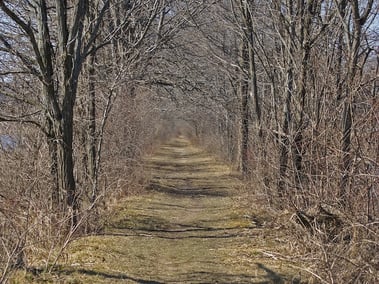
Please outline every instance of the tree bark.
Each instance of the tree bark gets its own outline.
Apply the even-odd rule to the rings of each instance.
[[[250,112],[249,107],[249,84],[245,74],[249,67],[249,56],[248,45],[246,41],[247,40],[243,40],[240,47],[241,65],[243,71],[241,76],[239,89],[241,101],[241,144],[240,148],[241,152],[241,171],[244,177],[248,177],[249,167],[249,121]]]
[[[315,1],[299,1],[298,3],[299,7],[297,7],[299,16],[296,18],[300,18],[299,24],[300,32],[301,63],[300,66],[300,74],[298,82],[298,96],[300,103],[300,117],[296,129],[293,146],[293,160],[295,171],[295,181],[297,189],[302,189],[303,169],[303,161],[304,147],[303,142],[304,132],[307,127],[307,122],[305,121],[306,105],[306,98],[308,83],[309,62],[311,49],[311,34],[312,16],[315,12]]]
[[[246,71],[248,75],[248,81],[250,90],[249,92],[254,101],[254,110],[256,118],[256,122],[258,131],[258,136],[261,137],[262,136],[261,113],[260,96],[259,98],[257,79],[255,53],[253,13],[255,2],[251,1],[240,0],[241,11],[243,20],[241,29],[243,34],[243,39],[241,39],[247,43],[245,43],[248,55],[246,57],[248,63],[246,67],[248,67]]]
[[[286,94],[286,98],[284,106],[284,117],[281,131],[280,136],[280,147],[279,151],[280,155],[279,162],[279,173],[278,192],[280,196],[284,196],[286,189],[286,177],[288,165],[289,151],[290,142],[289,138],[290,134],[289,130],[292,119],[291,106],[293,90],[293,74],[292,59],[290,59],[289,66],[288,64],[286,77],[287,75],[286,81],[286,85],[287,89]]]
[[[89,62],[88,89],[88,104],[87,106],[88,120],[87,145],[87,169],[90,181],[91,189],[91,203],[94,203],[97,197],[98,188],[97,184],[96,153],[96,147],[97,143],[96,134],[96,101],[95,78],[95,69],[94,67],[96,60],[95,54],[91,54],[88,61]]]
[[[279,180],[277,186],[277,191],[280,196],[284,196],[286,191],[286,184],[290,144],[290,129],[292,122],[292,112],[291,107],[294,88],[294,66],[293,57],[294,51],[293,40],[295,36],[295,24],[292,19],[288,26],[284,28],[284,17],[282,13],[280,1],[276,3],[276,11],[278,19],[278,28],[282,38],[282,46],[284,62],[286,70],[285,89],[284,116],[281,129],[279,136]],[[294,10],[293,1],[289,1],[288,12],[289,17],[293,17]]]

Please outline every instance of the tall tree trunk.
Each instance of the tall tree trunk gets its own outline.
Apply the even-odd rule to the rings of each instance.
[[[241,76],[239,89],[241,101],[241,144],[240,148],[241,154],[241,171],[243,176],[247,177],[249,169],[249,155],[248,151],[249,143],[249,118],[250,114],[249,105],[249,85],[248,81],[246,77],[246,72],[249,67],[249,58],[248,45],[245,39],[244,39],[241,44],[240,48],[241,64],[243,71]]]
[[[344,104],[342,122],[342,143],[341,147],[342,153],[342,176],[341,180],[339,196],[342,203],[346,205],[350,178],[350,173],[352,164],[351,151],[351,142],[352,120],[352,105],[350,101],[345,101]]]
[[[52,177],[51,194],[51,208],[52,212],[58,212],[62,210],[62,198],[60,190],[58,172],[58,162],[57,143],[53,129],[53,124],[48,118],[47,125],[47,142],[49,150],[50,162],[50,172]]]
[[[58,165],[61,187],[66,194],[66,203],[68,207],[68,211],[71,221],[71,226],[74,227],[77,225],[78,217],[78,202],[76,194],[76,184],[74,176],[73,146],[73,113],[72,115],[73,108],[69,109],[65,109],[63,114],[62,127],[63,132],[58,134],[61,142],[58,145]]]
[[[78,223],[78,213],[79,207],[74,174],[73,141],[74,109],[77,94],[78,80],[82,67],[83,60],[86,55],[82,54],[84,21],[88,10],[88,0],[84,0],[78,2],[74,9],[73,16],[73,23],[70,31],[67,22],[67,6],[65,2],[57,1],[58,11],[61,15],[59,25],[59,51],[62,58],[62,66],[60,74],[62,97],[61,109],[62,111],[62,118],[59,129],[57,129],[56,135],[59,139],[58,150],[58,166],[61,190],[66,194],[66,204],[70,218],[72,227],[76,227]]]
[[[97,143],[96,134],[96,101],[95,78],[95,67],[96,57],[95,53],[90,55],[88,62],[89,63],[88,88],[88,106],[87,104],[88,121],[87,146],[87,169],[90,181],[91,189],[91,202],[94,203],[97,197],[98,187],[97,179],[96,158],[96,147]]]
[[[315,1],[298,1],[298,18],[300,18],[299,24],[300,32],[301,61],[300,68],[300,76],[298,82],[298,96],[300,103],[300,117],[294,135],[294,142],[292,146],[293,152],[293,158],[296,189],[302,189],[303,167],[303,156],[304,152],[303,139],[304,134],[303,134],[307,127],[307,123],[305,120],[305,114],[306,98],[308,82],[308,76],[309,68],[308,68],[310,56],[311,46],[310,42],[311,40],[310,36],[311,32],[312,16],[315,12]]]
[[[288,165],[289,151],[290,139],[289,141],[290,131],[289,131],[292,118],[291,107],[292,98],[293,92],[293,74],[292,59],[290,59],[289,66],[287,67],[286,82],[287,89],[286,94],[286,98],[284,106],[284,118],[280,135],[279,164],[279,172],[278,193],[282,196],[284,196],[286,188],[286,177]]]
[[[279,30],[283,39],[282,46],[284,62],[286,70],[285,91],[284,116],[279,139],[280,144],[279,147],[279,179],[277,189],[280,196],[284,196],[286,189],[286,184],[290,144],[290,129],[292,121],[292,114],[291,107],[294,88],[294,64],[293,59],[294,49],[293,42],[295,35],[295,24],[292,20],[288,27],[283,27],[283,15],[281,11],[281,5],[279,0],[276,7],[278,15],[279,25]],[[293,17],[293,1],[289,1],[288,11],[289,17]]]
[[[255,53],[253,13],[255,1],[249,1],[242,0],[240,3],[242,9],[243,21],[243,25],[242,30],[244,34],[245,40],[247,44],[248,56],[248,73],[250,92],[254,102],[256,121],[257,126],[258,130],[258,136],[260,137],[262,136],[261,113],[260,96],[259,98],[257,79]]]
[[[50,39],[50,33],[48,25],[48,17],[46,1],[44,0],[39,0],[37,14],[40,20],[37,23],[38,32],[36,37],[38,47],[35,49],[38,50],[40,58],[40,67],[43,72],[43,84],[42,88],[47,109],[46,112],[46,121],[47,143],[49,148],[50,160],[50,170],[53,178],[52,193],[52,203],[53,211],[60,213],[60,212],[64,207],[62,203],[62,192],[59,180],[59,164],[58,145],[59,137],[56,132],[60,129],[59,125],[62,118],[61,111],[57,99],[57,91],[54,82],[54,75],[53,60],[52,45]]]
[[[97,163],[96,164],[97,156],[97,144],[96,109],[96,68],[95,70],[97,52],[95,51],[88,56],[87,60],[88,78],[87,76],[88,84],[88,93],[86,103],[86,114],[88,121],[87,128],[85,131],[85,139],[86,165],[89,183],[90,201],[93,205],[98,196],[98,186]],[[94,0],[94,6],[88,5],[87,16],[87,24],[92,34],[94,31],[94,27],[90,24],[98,17],[96,8],[93,8],[99,6],[99,0]]]
[[[258,137],[262,137],[263,133],[262,132],[261,109],[260,99],[258,91],[257,77],[256,70],[255,53],[254,48],[252,45],[249,49],[249,61],[250,69],[249,67],[250,72],[251,90],[252,97],[254,98],[255,112],[257,120],[258,132]]]
[[[342,157],[342,175],[340,183],[339,197],[343,205],[348,205],[349,188],[351,183],[351,177],[350,175],[353,163],[351,151],[351,134],[353,130],[354,108],[354,90],[359,58],[359,51],[361,44],[362,29],[370,14],[373,6],[373,0],[367,1],[366,6],[362,7],[358,0],[350,1],[352,12],[352,25],[344,24],[346,41],[348,44],[348,64],[347,77],[346,92],[343,110],[342,125],[342,141],[341,145]],[[339,11],[341,20],[344,21],[345,10],[346,6],[341,6]]]
[[[51,166],[50,170],[54,180],[51,197],[52,201],[52,206],[56,206],[65,213],[69,212],[72,227],[76,227],[77,221],[78,202],[74,172],[73,141],[74,113],[79,75],[81,71],[83,61],[95,47],[94,42],[98,35],[105,14],[109,7],[110,0],[102,1],[102,8],[91,2],[95,10],[100,9],[96,17],[90,21],[88,36],[84,36],[84,23],[90,3],[88,0],[81,0],[75,1],[76,5],[68,7],[68,0],[57,0],[53,1],[41,0],[36,0],[24,5],[30,10],[25,10],[34,22],[34,26],[24,20],[29,18],[20,15],[8,6],[8,1],[0,1],[0,8],[15,28],[21,31],[23,37],[28,40],[31,54],[26,61],[22,60],[40,81],[42,85],[42,96],[41,103],[44,110],[44,116],[45,125],[40,127],[46,135],[51,159]],[[54,37],[50,33],[49,28],[54,27]],[[35,63],[38,67],[31,67]]]

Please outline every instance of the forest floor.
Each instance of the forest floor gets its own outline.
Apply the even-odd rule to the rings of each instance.
[[[288,245],[283,239],[280,230],[265,225],[272,217],[263,209],[258,206],[251,207],[241,195],[242,181],[227,166],[193,145],[183,137],[179,137],[162,146],[153,156],[146,159],[151,175],[151,184],[142,195],[128,197],[118,202],[108,214],[104,234],[79,238],[71,243],[67,252],[67,257],[53,276],[29,279],[33,282],[76,283],[149,283],[153,284],[166,283],[305,283],[299,279],[300,268],[293,262],[279,257],[288,251]]]

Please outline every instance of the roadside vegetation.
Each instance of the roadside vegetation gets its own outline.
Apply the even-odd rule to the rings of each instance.
[[[270,282],[269,273],[278,273],[283,282],[295,279],[317,283],[378,283],[379,219],[379,192],[378,8],[378,1],[336,0],[276,0],[264,1],[226,0],[214,1],[150,0],[128,1],[104,0],[32,0],[28,1],[0,0],[0,283],[19,278],[20,274],[35,280],[46,277],[53,281],[62,270],[91,279],[93,271],[104,273],[98,280],[105,281],[107,272],[97,264],[92,268],[82,267],[87,254],[80,255],[81,240],[97,241],[99,248],[107,247],[101,236],[114,232],[115,236],[107,236],[114,255],[126,238],[118,235],[129,230],[181,230],[180,224],[211,229],[209,233],[217,235],[220,228],[246,231],[248,241],[227,244],[226,254],[220,257],[222,240],[203,245],[212,255],[230,263],[230,270],[221,275],[216,264],[213,277],[204,270],[204,279],[221,279],[226,282],[240,278],[245,282],[257,271],[256,281]],[[128,275],[124,265],[110,274],[117,282],[119,276],[138,277],[141,262],[136,260]],[[208,197],[198,198],[205,217],[188,214],[195,205],[190,197],[182,194],[186,186],[190,194]],[[189,210],[148,204],[165,200],[169,203],[188,203]],[[149,273],[151,281],[173,281],[174,276]],[[134,241],[122,244],[127,252],[138,247],[138,235]],[[176,212],[183,212],[182,221],[169,219]],[[190,257],[191,252],[178,249],[178,257]],[[196,273],[185,278],[190,282],[203,277]],[[192,166],[176,163],[185,158]],[[213,213],[212,205],[224,209]],[[73,267],[75,254],[79,269]],[[231,168],[231,176],[221,174]],[[79,268],[87,272],[87,276],[80,275]],[[265,267],[259,268],[254,259]]]

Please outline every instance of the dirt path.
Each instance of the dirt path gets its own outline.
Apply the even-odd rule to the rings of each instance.
[[[147,194],[122,200],[109,218],[105,235],[89,237],[76,241],[72,244],[67,262],[59,276],[62,281],[72,283],[292,283],[299,283],[293,280],[293,272],[279,261],[267,256],[268,247],[275,245],[274,237],[263,237],[260,218],[247,215],[245,209],[237,206],[237,189],[240,184],[237,178],[232,176],[228,167],[215,161],[212,157],[190,144],[185,138],[179,137],[161,148],[148,162],[152,175],[152,182]]]

